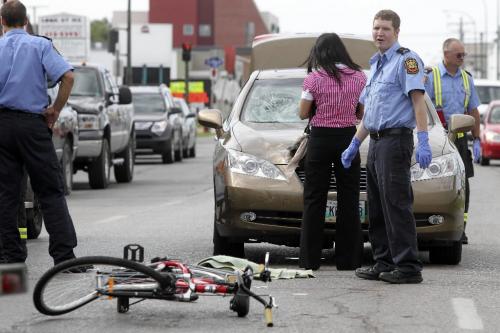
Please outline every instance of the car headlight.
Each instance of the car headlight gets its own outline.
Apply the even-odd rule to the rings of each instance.
[[[134,125],[136,130],[148,130],[151,126],[154,123],[150,122],[135,122]]]
[[[97,115],[78,114],[78,125],[81,130],[99,130],[99,119]]]
[[[228,158],[230,170],[233,172],[253,176],[278,180],[287,180],[283,174],[275,165],[268,161],[260,159],[255,156],[237,151],[233,150],[228,150]]]
[[[167,121],[163,120],[164,121],[154,122],[154,123],[151,129],[152,132],[158,135],[161,135],[165,130],[168,124]]]
[[[455,154],[447,154],[439,157],[433,158],[428,168],[424,169],[420,168],[419,164],[417,163],[412,166],[410,170],[411,172],[411,181],[416,181],[427,180],[431,179],[442,178],[456,175],[459,169],[459,165]]]
[[[485,134],[485,140],[491,142],[500,142],[500,134],[499,134],[495,132],[490,131],[486,131]]]

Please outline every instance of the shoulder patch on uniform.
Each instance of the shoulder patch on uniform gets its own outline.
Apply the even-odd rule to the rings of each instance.
[[[396,52],[398,52],[400,54],[404,54],[408,52],[410,52],[410,50],[409,49],[404,47],[400,47]]]
[[[419,73],[419,69],[417,60],[414,58],[408,58],[406,59],[405,60],[405,66],[407,74],[415,74]]]

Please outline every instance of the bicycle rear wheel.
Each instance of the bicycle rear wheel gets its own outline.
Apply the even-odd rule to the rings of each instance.
[[[122,290],[133,290],[152,291],[158,289],[168,289],[174,282],[170,275],[163,275],[155,270],[140,263],[118,258],[99,256],[88,256],[69,260],[56,265],[45,273],[36,284],[33,296],[34,304],[38,311],[47,315],[59,315],[67,313],[79,308],[93,301],[112,289],[114,294],[118,293]],[[92,267],[88,269],[81,269],[87,266]],[[77,273],[70,271],[82,271]]]

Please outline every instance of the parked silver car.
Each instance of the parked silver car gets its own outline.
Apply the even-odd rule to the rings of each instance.
[[[186,102],[183,98],[174,97],[174,101],[175,105],[181,109],[183,113],[184,118],[182,135],[183,139],[183,157],[196,157],[196,148],[197,126],[196,113],[190,109]]]
[[[181,161],[183,157],[182,153],[183,147],[182,133],[184,118],[181,108],[175,107],[173,99],[169,89],[164,85],[158,86],[137,86],[131,87],[135,109],[135,126],[137,147],[136,154],[161,154],[163,163],[172,163],[175,161]]]

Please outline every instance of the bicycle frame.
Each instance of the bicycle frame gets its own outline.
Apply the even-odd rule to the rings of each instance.
[[[147,299],[157,299],[173,301],[192,302],[204,295],[231,296],[230,309],[236,312],[239,317],[245,317],[249,311],[249,299],[253,298],[263,305],[267,326],[272,326],[272,308],[276,306],[274,298],[269,295],[269,301],[254,293],[250,289],[254,274],[251,267],[247,266],[244,271],[229,272],[221,270],[186,264],[178,260],[173,260],[165,258],[155,258],[148,264],[141,263],[144,257],[142,247],[136,244],[125,246],[123,259],[110,257],[83,257],[70,260],[54,267],[45,273],[35,287],[34,296],[35,305],[40,312],[49,315],[58,315],[70,312],[101,297],[117,298],[118,313],[126,313],[132,305]],[[78,281],[85,278],[95,279],[95,285],[83,288],[83,293],[79,292],[74,296],[52,298],[51,290],[66,290],[57,287],[63,284],[72,286],[72,281]],[[267,253],[264,268],[259,277],[265,282],[270,282],[270,272],[268,266],[269,256]],[[130,298],[140,299],[133,303],[129,303]],[[69,288],[67,292],[71,292],[82,289]],[[66,273],[85,274],[76,276]],[[77,269],[86,266],[83,272]]]

